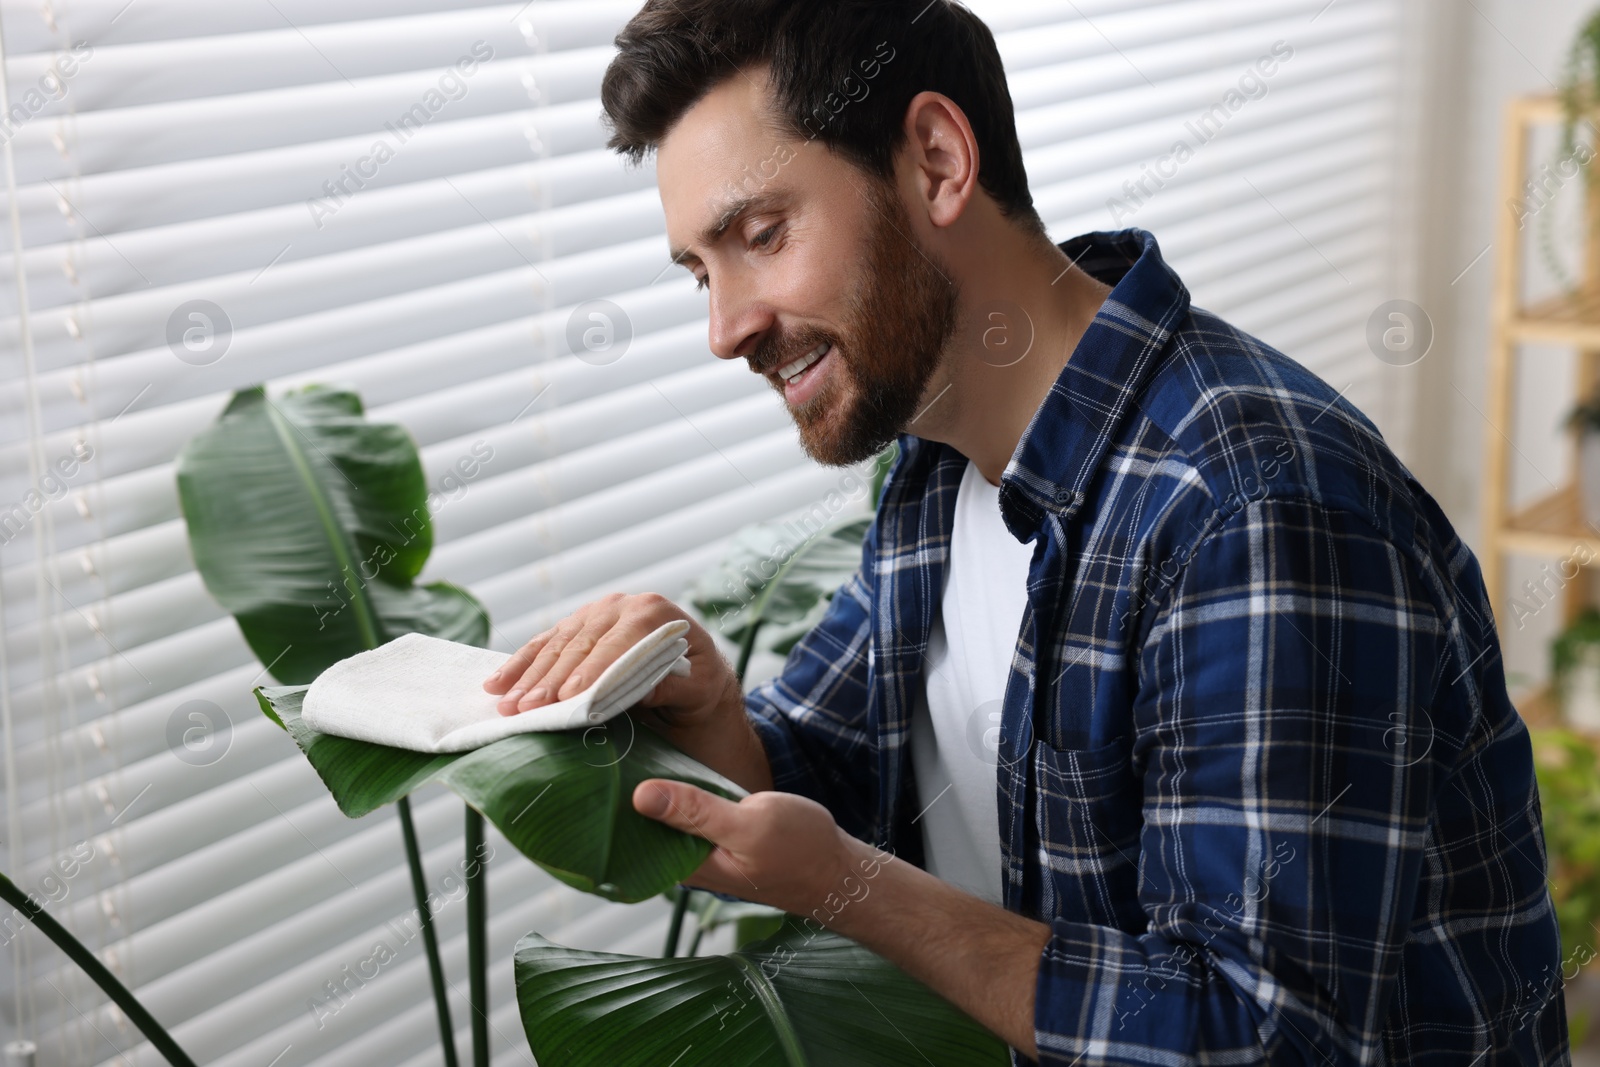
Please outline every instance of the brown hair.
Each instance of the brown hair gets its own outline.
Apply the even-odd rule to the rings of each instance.
[[[604,75],[600,96],[611,135],[607,145],[636,163],[659,144],[684,113],[727,77],[744,68],[770,64],[777,128],[809,140],[817,139],[870,175],[886,180],[892,176],[894,155],[905,139],[903,120],[911,99],[922,90],[942,93],[962,109],[972,126],[980,154],[979,183],[1005,214],[1031,232],[1046,234],[1029,192],[1006,75],[992,34],[983,22],[955,0],[649,0],[615,38],[619,51]]]

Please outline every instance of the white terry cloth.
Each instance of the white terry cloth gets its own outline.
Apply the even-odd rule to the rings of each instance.
[[[690,668],[686,657],[688,622],[680,619],[664,624],[630,648],[581,694],[507,717],[496,710],[500,697],[484,691],[482,683],[511,657],[504,653],[410,632],[377,648],[351,656],[325,669],[309,687],[301,709],[304,723],[318,732],[422,752],[464,752],[519,733],[555,731],[603,723],[643,699],[668,673],[688,677]]]

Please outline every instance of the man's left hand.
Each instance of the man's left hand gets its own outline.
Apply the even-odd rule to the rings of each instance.
[[[778,791],[755,792],[736,803],[682,782],[652,779],[639,783],[633,794],[634,807],[642,814],[714,843],[713,851],[686,884],[773,906],[795,915],[808,916],[881,955],[947,999],[1031,1059],[1037,1059],[1034,1026],[1035,988],[1040,957],[1051,936],[1051,927],[977,899],[918,868],[845,834],[825,808],[805,797]]]
[[[685,783],[652,778],[637,785],[632,798],[637,812],[713,843],[712,853],[685,884],[759,902],[799,915],[810,915],[830,898],[853,896],[852,887],[861,882],[858,866],[862,858],[878,855],[873,849],[842,832],[826,808],[809,799],[790,793],[763,790],[735,802]]]

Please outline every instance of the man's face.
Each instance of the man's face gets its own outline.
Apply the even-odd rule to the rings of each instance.
[[[752,71],[729,77],[686,113],[658,147],[657,173],[672,246],[710,292],[710,348],[721,358],[744,358],[783,395],[807,453],[822,464],[846,465],[870,458],[912,425],[925,403],[924,394],[956,327],[959,292],[947,271],[921,245],[895,185],[870,177],[820,144],[773,132],[765,120],[765,72]],[[818,353],[820,357],[796,375],[797,364]]]

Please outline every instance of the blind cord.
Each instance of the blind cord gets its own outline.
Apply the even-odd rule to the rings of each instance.
[[[31,484],[39,484],[41,440],[27,282],[23,257],[23,241],[12,137],[4,138],[3,157],[8,197],[8,213],[17,290],[20,343],[28,386],[30,431],[28,453]],[[8,869],[14,874],[21,875],[21,830],[7,652],[4,630],[0,627],[0,737],[4,744],[7,857]],[[13,956],[14,1008],[19,1037],[34,1031],[34,1006],[31,983],[23,978],[31,973],[31,952],[28,938],[20,938]],[[9,116],[11,109],[8,54],[5,43],[4,22],[0,17],[0,116]],[[43,640],[43,567],[36,572],[35,593]],[[4,602],[0,599],[0,621],[4,616]]]

